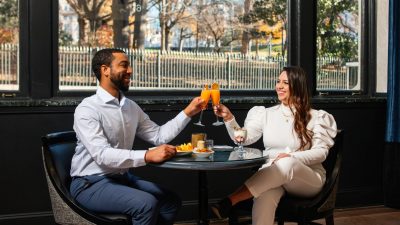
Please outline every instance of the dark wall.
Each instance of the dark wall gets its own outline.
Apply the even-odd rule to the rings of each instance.
[[[48,133],[72,129],[74,106],[7,106],[0,108],[0,124],[1,150],[0,167],[2,172],[0,176],[1,183],[0,188],[0,224],[19,224],[18,221],[51,218],[51,207],[41,157],[41,144],[40,137]],[[341,101],[332,101],[328,103],[318,102],[314,104],[314,108],[321,108],[333,114],[337,121],[338,127],[345,130],[345,145],[338,197],[337,206],[342,208],[356,206],[377,205],[383,203],[382,182],[382,174],[386,105],[385,100],[361,101],[350,101],[342,99]],[[189,220],[196,217],[197,195],[197,177],[195,172],[172,170],[146,167],[132,169],[135,173],[164,185],[176,191],[183,198],[184,206],[179,215],[179,220]],[[236,170],[234,171],[221,171],[208,173],[209,183],[209,201],[213,202],[231,192],[251,174],[252,170]],[[185,129],[172,143],[179,144],[190,140],[191,133],[205,130],[210,138],[214,139],[216,144],[228,144],[233,145],[227,134],[225,127],[215,127],[210,124],[215,121],[215,117],[210,111],[206,111],[203,121],[208,125],[204,128],[199,128],[190,123]],[[175,116],[184,105],[174,105],[173,109],[164,110],[166,106],[158,105],[145,105],[141,105],[154,121],[162,123]],[[238,121],[243,122],[247,112],[254,104],[228,104],[232,109]],[[150,146],[138,139],[135,143],[135,148],[143,148]],[[255,146],[261,148],[263,143],[257,142]]]

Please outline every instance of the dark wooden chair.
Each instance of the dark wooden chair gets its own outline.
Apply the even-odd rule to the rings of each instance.
[[[108,224],[129,225],[133,223],[129,215],[122,214],[100,214],[91,212],[83,207],[72,198],[69,191],[71,180],[70,174],[71,162],[72,157],[75,151],[76,143],[76,134],[72,131],[53,133],[42,137],[42,149],[43,159],[50,196],[55,222],[58,224],[77,224],[81,225],[92,224]]]
[[[282,225],[286,222],[296,222],[300,225],[315,224],[312,221],[323,218],[325,217],[326,225],[334,225],[334,216],[333,216],[335,205],[342,157],[344,131],[340,130],[335,139],[335,144],[330,150],[326,160],[322,163],[326,171],[326,181],[320,193],[311,198],[304,198],[293,196],[289,194],[283,196],[278,205],[275,215],[278,225]],[[250,221],[243,221],[239,222],[238,217],[243,210],[251,211],[252,203],[252,199],[241,203],[234,207],[229,218],[229,225],[246,224],[252,223]]]

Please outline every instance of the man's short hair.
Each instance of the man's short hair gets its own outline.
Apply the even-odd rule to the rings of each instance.
[[[126,54],[123,50],[114,48],[105,48],[107,49],[98,50],[100,51],[96,52],[92,60],[92,70],[99,81],[101,80],[101,66],[103,65],[110,66],[112,61],[114,60],[113,52],[114,53],[122,53]]]

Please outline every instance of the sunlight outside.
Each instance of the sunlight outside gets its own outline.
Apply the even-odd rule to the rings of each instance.
[[[108,47],[124,48],[130,58],[134,71],[132,77],[131,86],[137,89],[201,89],[205,83],[219,83],[221,90],[274,90],[275,81],[287,59],[287,41],[286,34],[288,25],[286,0],[258,1],[245,0],[225,1],[197,0],[145,0],[140,3],[106,0],[85,2],[86,6],[77,4],[77,0],[59,0],[59,90],[77,90],[95,89],[97,82],[90,69],[90,59],[98,49]],[[334,1],[322,0],[318,2],[317,56],[317,90],[360,90],[359,57],[359,0],[338,0]]]

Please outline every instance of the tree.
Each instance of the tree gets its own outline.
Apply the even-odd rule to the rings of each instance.
[[[7,43],[16,42],[17,39],[18,41],[18,4],[17,0],[10,0],[8,1],[0,1],[0,43]]]
[[[345,59],[356,59],[357,57],[358,32],[356,27],[359,23],[358,18],[358,1],[354,0],[320,0],[318,3],[317,37],[318,55],[330,55]]]
[[[282,40],[281,44],[282,46],[281,50],[282,56],[285,56],[287,47],[286,38],[283,33],[286,32],[288,20],[286,15],[287,11],[287,0],[256,0],[254,3],[252,12],[248,14],[248,16],[244,19],[254,23],[258,21],[262,21],[270,26],[274,26],[275,24],[282,23],[281,32],[282,32]]]
[[[59,45],[62,46],[68,46],[72,45],[73,39],[71,35],[63,30],[59,30]]]
[[[90,44],[90,41],[87,34],[95,34],[96,28],[100,27],[104,20],[109,19],[110,15],[100,16],[100,12],[106,1],[107,0],[66,0],[68,3],[74,10],[77,14],[78,18],[79,30],[79,44],[82,45],[87,43]]]
[[[225,46],[229,46],[233,41],[237,40],[241,37],[237,31],[242,29],[241,25],[235,16],[235,4],[230,1],[220,0],[210,1],[207,5],[205,5],[197,19],[198,27],[202,28],[202,32],[204,36],[208,43],[212,43],[214,47],[213,51],[217,52],[221,52],[221,47]],[[241,7],[236,7],[237,10]]]
[[[197,26],[196,20],[194,17],[188,16],[191,14],[187,12],[184,14],[188,14],[187,18],[185,20],[181,20],[178,22],[176,30],[177,30],[178,34],[178,45],[179,51],[182,51],[183,45],[184,40],[187,39],[191,38],[195,33],[196,29],[196,24]]]
[[[125,48],[129,47],[129,17],[130,11],[128,7],[129,5],[128,0],[112,0],[112,9],[111,16],[113,23],[113,37],[114,47]]]
[[[148,0],[136,0],[135,9],[134,8],[135,13],[134,28],[134,34],[133,47],[137,49],[144,49],[145,35],[145,26],[147,22],[147,12],[149,11],[148,4]]]
[[[243,54],[247,54],[249,49],[250,39],[251,41],[251,35],[249,29],[244,29],[243,31],[242,40],[241,53]],[[242,18],[246,18],[251,13],[253,6],[253,1],[251,0],[245,0],[244,3],[244,14]],[[251,20],[245,20],[245,19],[241,21],[245,24],[251,24]]]
[[[191,15],[187,14],[186,12],[190,7],[193,3],[194,0],[159,0],[157,5],[159,9],[159,17],[161,32],[161,50],[169,50],[169,37],[172,30],[179,22],[183,20],[190,19]]]
[[[223,4],[222,4],[218,2],[215,2],[209,5],[208,5],[207,9],[202,12],[201,17],[202,22],[204,25],[205,30],[206,30],[208,35],[213,38],[214,48],[215,53],[220,51],[221,44],[221,40],[225,34],[227,27],[223,10]]]
[[[17,0],[9,0],[7,1],[0,1],[0,23],[2,28],[6,28],[17,27],[18,25],[18,4]]]

